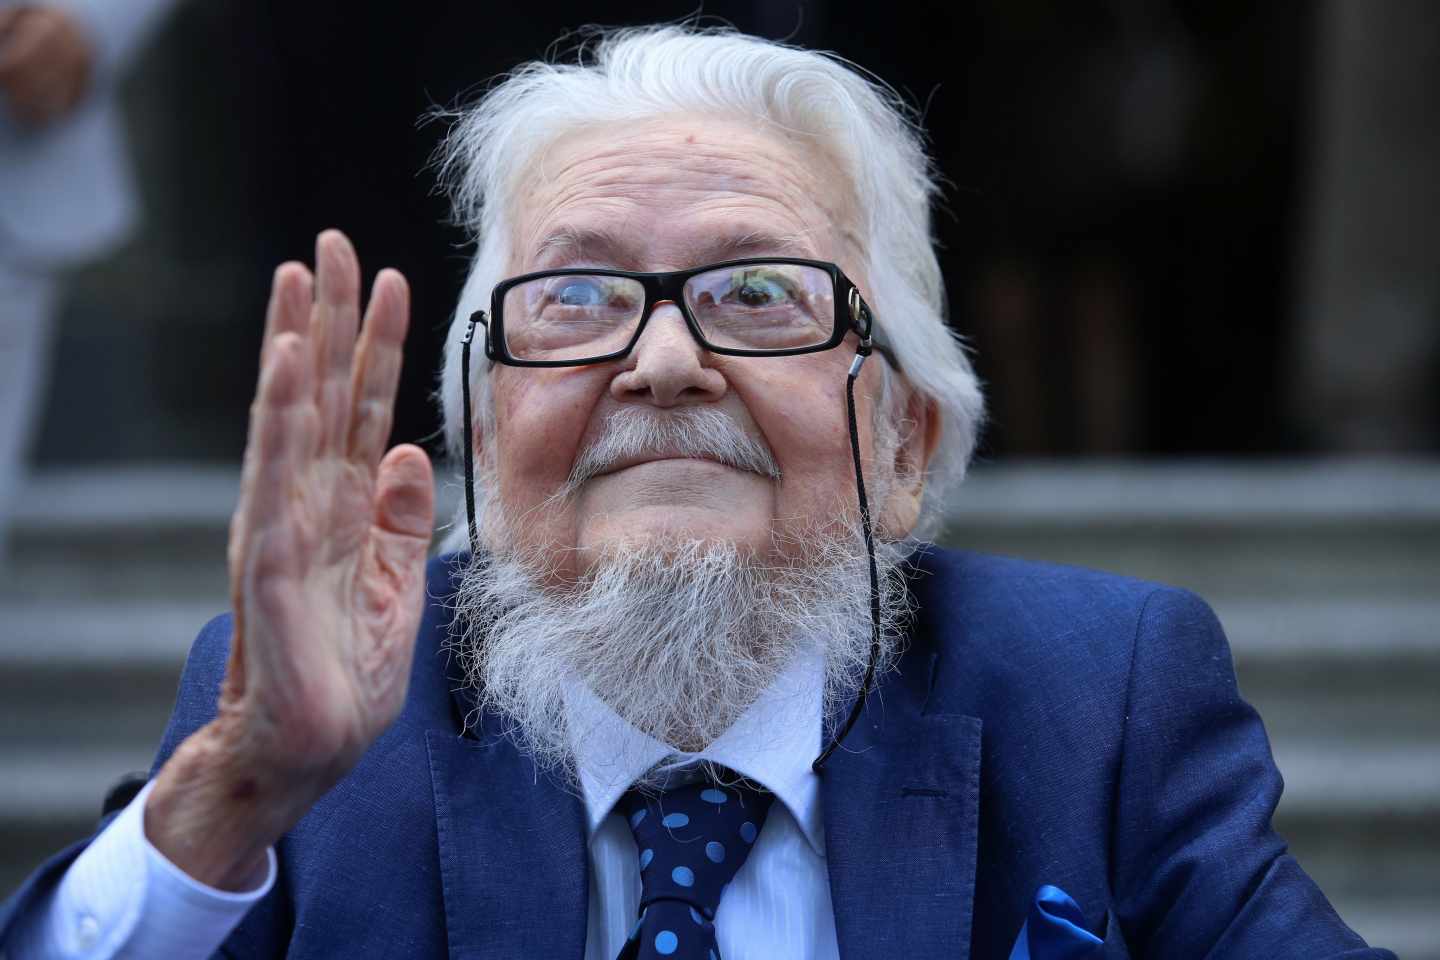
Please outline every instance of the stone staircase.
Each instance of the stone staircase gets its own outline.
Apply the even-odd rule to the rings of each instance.
[[[949,544],[1109,569],[1190,587],[1212,602],[1231,636],[1243,690],[1264,715],[1287,786],[1277,823],[1350,924],[1408,960],[1440,959],[1440,464],[1421,462],[1227,464],[1223,463],[981,465],[958,493],[943,539]],[[146,768],[172,702],[180,663],[198,627],[228,605],[223,549],[238,478],[234,469],[175,466],[41,474],[32,481],[13,526],[12,561],[0,581],[0,806],[0,897],[47,855],[90,830],[106,787],[122,773]]]
[[[126,772],[146,770],[174,699],[180,664],[200,625],[228,606],[225,558],[226,527],[239,479],[235,469],[200,470],[178,466],[145,469],[44,473],[32,478],[12,523],[10,559],[0,578],[0,769],[7,771],[0,783],[0,890],[7,894],[39,860],[92,829],[106,788]]]
[[[1225,463],[980,466],[962,488],[949,517],[944,539],[948,544],[1106,569],[1188,587],[1204,596],[1216,610],[1232,643],[1241,689],[1263,715],[1286,786],[1276,826],[1345,918],[1372,943],[1388,946],[1406,960],[1440,959],[1440,464],[1417,462],[1309,462],[1248,465]]]

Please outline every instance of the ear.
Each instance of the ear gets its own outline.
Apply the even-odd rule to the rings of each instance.
[[[884,539],[897,540],[906,536],[914,529],[919,517],[929,462],[938,446],[941,430],[941,413],[937,403],[911,387],[901,384],[900,388],[908,391],[903,420],[899,426],[901,440],[895,451],[892,467],[894,480],[889,495],[878,516],[878,533]]]
[[[466,425],[467,433],[467,441],[470,445],[477,474],[486,462],[486,457],[494,452],[494,438],[491,434],[495,433],[494,396],[496,374],[507,368],[497,365],[488,372],[477,388],[471,391],[471,422]],[[487,403],[491,404],[488,417],[482,408]],[[478,362],[482,363],[486,362],[482,354]],[[477,359],[472,354],[472,365]]]

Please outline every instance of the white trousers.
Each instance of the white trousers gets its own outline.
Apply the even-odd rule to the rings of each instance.
[[[48,378],[50,342],[55,319],[56,281],[52,273],[0,261],[0,564],[5,560],[10,521],[25,475],[25,468],[34,431],[37,427]]]

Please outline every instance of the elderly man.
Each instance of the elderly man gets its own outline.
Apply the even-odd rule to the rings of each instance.
[[[343,235],[320,236],[314,272],[292,263],[276,271],[230,558],[234,609],[197,639],[151,782],[94,840],[47,863],[0,914],[12,956],[463,957],[1376,957],[1339,919],[1269,827],[1280,785],[1258,717],[1239,699],[1223,635],[1204,603],[1180,591],[1103,575],[922,547],[972,450],[981,401],[963,352],[946,331],[927,214],[935,183],[916,132],[886,93],[830,58],[738,35],[669,28],[610,33],[576,66],[529,65],[502,82],[456,124],[443,167],[479,247],[452,331],[442,391],[450,444],[478,473],[473,520],[457,519],[450,552],[425,565],[433,514],[431,466],[416,446],[384,450],[408,314],[405,280],[382,270],[359,323],[359,265]]]

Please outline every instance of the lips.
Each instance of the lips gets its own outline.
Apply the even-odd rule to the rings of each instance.
[[[676,460],[705,462],[737,469],[736,467],[717,458],[701,455],[673,453],[663,453],[659,454],[639,455],[624,457],[601,470],[596,472],[595,476],[607,476],[633,467],[651,463]]]

